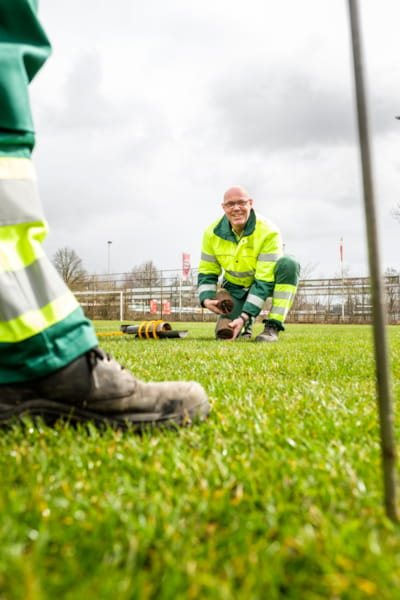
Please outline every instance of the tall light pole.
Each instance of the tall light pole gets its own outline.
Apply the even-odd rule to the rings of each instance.
[[[108,248],[107,259],[107,272],[109,275],[110,271],[110,254],[112,241],[107,241]]]

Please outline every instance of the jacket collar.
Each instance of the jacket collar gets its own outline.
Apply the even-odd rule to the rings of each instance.
[[[214,229],[214,234],[221,238],[226,240],[231,241],[237,242],[235,235],[232,230],[230,223],[225,214],[217,223]],[[246,224],[243,232],[243,236],[249,236],[254,232],[256,224],[256,215],[253,208],[250,212],[249,218]]]

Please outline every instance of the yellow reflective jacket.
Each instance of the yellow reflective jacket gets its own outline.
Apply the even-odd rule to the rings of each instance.
[[[255,317],[259,314],[267,298],[271,296],[274,286],[274,271],[277,260],[282,256],[282,243],[280,231],[273,223],[251,210],[251,212],[242,236],[238,239],[233,232],[229,221],[225,215],[206,229],[203,237],[202,250],[198,276],[198,291],[200,303],[203,304],[204,300],[215,297],[219,277],[223,272],[223,286],[231,292],[233,296],[239,299],[247,298],[243,306],[243,311]]]

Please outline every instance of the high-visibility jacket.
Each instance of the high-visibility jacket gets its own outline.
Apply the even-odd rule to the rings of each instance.
[[[198,291],[200,303],[203,305],[204,300],[215,297],[219,278],[223,272],[223,286],[232,292],[233,296],[240,299],[246,298],[242,310],[253,317],[257,316],[262,309],[267,298],[271,296],[274,288],[274,271],[276,263],[282,255],[282,241],[279,229],[270,221],[251,210],[249,218],[241,237],[235,236],[228,219],[225,215],[209,227],[204,233],[198,275]]]
[[[14,383],[38,378],[65,366],[97,344],[97,336],[76,299],[62,280],[45,254],[42,245],[48,229],[38,193],[34,167],[30,157],[35,141],[28,92],[28,84],[45,61],[50,52],[50,45],[36,15],[37,0],[0,0],[0,241],[0,383]]]

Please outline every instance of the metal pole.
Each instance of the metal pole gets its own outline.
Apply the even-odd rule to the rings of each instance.
[[[364,197],[364,202],[368,247],[369,265],[371,284],[373,327],[374,333],[378,404],[379,411],[384,489],[384,499],[387,516],[394,521],[398,520],[396,507],[395,448],[393,425],[393,413],[392,409],[390,377],[388,365],[386,335],[386,320],[382,280],[380,273],[379,247],[376,221],[368,126],[368,120],[363,73],[361,38],[359,29],[358,8],[357,0],[348,0],[351,34],[359,141]]]
[[[110,253],[112,241],[108,241],[107,243],[108,247],[107,260],[107,274],[110,274]]]
[[[160,318],[162,321],[163,317],[163,271],[161,271],[160,292]]]
[[[343,252],[343,238],[341,238],[340,241],[340,256],[341,270],[342,290],[342,303],[341,309],[342,307],[342,314],[341,312],[342,318],[342,322],[344,322],[344,306],[345,302],[344,291],[344,273]]]
[[[182,318],[182,275],[180,278],[179,295],[179,313],[180,321]]]

